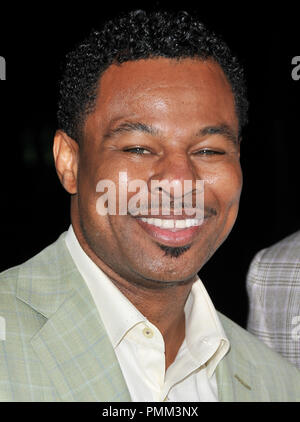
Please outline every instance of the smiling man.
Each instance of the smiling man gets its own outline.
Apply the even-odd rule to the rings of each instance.
[[[259,341],[215,310],[197,273],[227,237],[236,219],[242,186],[242,175],[239,161],[241,130],[246,122],[247,105],[242,69],[225,44],[194,18],[184,12],[173,14],[163,12],[149,13],[137,11],[105,24],[67,56],[67,65],[61,84],[58,117],[59,128],[55,135],[53,151],[57,172],[63,186],[71,195],[71,227],[52,245],[24,264],[1,274],[0,314],[6,319],[6,339],[0,343],[0,401],[294,401],[299,399],[300,376],[298,371]],[[139,189],[127,188],[146,186],[133,212],[133,200]],[[109,195],[98,187],[104,180],[112,188]],[[107,207],[99,207],[99,198],[104,194]],[[126,205],[119,192],[126,187]],[[115,200],[115,206],[108,205],[110,200]]]

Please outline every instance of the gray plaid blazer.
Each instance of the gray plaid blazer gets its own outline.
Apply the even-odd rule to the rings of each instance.
[[[248,330],[265,342],[270,347],[282,355],[299,368],[300,368],[300,230],[272,246],[260,251],[253,260],[250,267],[247,278],[247,288],[250,306],[248,320]]]
[[[25,263],[6,271],[0,275],[0,315],[5,319],[6,327],[5,334],[0,341],[0,401],[67,402],[101,402],[130,401],[130,396],[115,353],[88,288],[81,276],[66,246],[63,234],[56,242]],[[262,401],[300,401],[300,372],[279,355],[271,350],[255,337],[219,313],[221,322],[230,341],[231,347],[216,369],[219,400],[227,402]]]

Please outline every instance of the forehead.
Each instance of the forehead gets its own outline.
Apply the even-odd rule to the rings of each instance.
[[[198,59],[185,59],[177,60],[173,59],[157,58],[128,62],[118,65],[112,65],[105,71],[100,80],[95,110],[92,119],[100,120],[104,124],[124,118],[142,117],[156,120],[175,119],[179,123],[182,117],[188,114],[190,119],[203,120],[207,123],[226,122],[238,127],[237,118],[234,105],[234,99],[230,85],[221,67],[215,62],[210,60],[202,61]]]

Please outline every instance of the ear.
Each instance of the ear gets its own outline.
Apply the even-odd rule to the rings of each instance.
[[[79,147],[78,143],[68,136],[64,131],[58,130],[55,135],[54,140],[53,148],[53,152],[56,170],[59,178],[64,188],[71,194],[77,193],[77,178],[79,155]]]

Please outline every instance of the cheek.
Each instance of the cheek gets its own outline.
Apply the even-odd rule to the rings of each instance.
[[[94,220],[93,225],[105,227],[105,225],[118,224],[123,221],[109,217],[121,214],[123,217],[127,212],[128,203],[131,198],[139,193],[139,187],[142,182],[144,188],[148,188],[145,179],[145,169],[143,172],[135,166],[129,165],[128,160],[116,159],[112,159],[103,154],[101,161],[95,162],[95,160],[91,160],[87,163],[83,161],[80,167],[78,183],[78,192],[80,208],[84,213]],[[111,206],[109,213],[105,216],[102,211],[106,208],[109,202]],[[131,186],[132,191],[128,193],[128,186]],[[109,201],[106,201],[108,197]]]
[[[208,205],[216,205],[217,213],[217,217],[215,221],[214,232],[213,239],[214,237],[214,246],[210,249],[213,251],[222,244],[230,232],[236,220],[238,212],[240,195],[242,188],[242,172],[239,164],[235,164],[231,166],[226,166],[215,173],[215,176],[211,177],[207,185],[207,196],[206,196]],[[208,201],[211,200],[211,204]]]
[[[242,188],[242,174],[240,165],[237,163],[231,165],[227,165],[220,168],[209,177],[206,182],[207,191],[209,191],[215,198],[219,205],[221,213],[226,211],[234,206],[238,206],[239,201]]]

